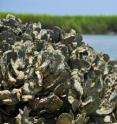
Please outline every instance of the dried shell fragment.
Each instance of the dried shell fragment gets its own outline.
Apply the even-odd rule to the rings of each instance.
[[[96,114],[102,115],[106,115],[111,113],[114,109],[115,108],[104,108],[104,107],[96,111],[98,113]]]

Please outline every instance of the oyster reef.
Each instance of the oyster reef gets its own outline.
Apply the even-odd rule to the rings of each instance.
[[[82,41],[82,36],[73,29],[69,32],[65,32],[60,28],[56,26],[51,29],[43,29],[40,23],[24,23],[19,19],[11,15],[7,15],[6,18],[0,19],[0,124],[117,124],[117,61],[110,60],[108,54],[98,53],[91,47],[87,44]]]

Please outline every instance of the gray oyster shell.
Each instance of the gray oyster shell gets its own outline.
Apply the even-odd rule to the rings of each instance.
[[[87,44],[82,41],[83,40],[82,36],[74,30],[72,28],[70,32],[66,32],[57,26],[53,27],[50,29],[43,29],[40,22],[34,23],[22,23],[22,21],[14,16],[8,15],[6,18],[0,19],[0,124],[6,124],[4,123],[13,124],[116,124],[117,122],[117,61],[115,60],[112,61],[107,54],[98,53],[91,47]]]

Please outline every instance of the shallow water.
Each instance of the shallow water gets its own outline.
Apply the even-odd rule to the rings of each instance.
[[[87,43],[94,48],[97,52],[101,52],[105,53],[109,55],[111,59],[117,59],[117,35],[83,35],[83,41]]]

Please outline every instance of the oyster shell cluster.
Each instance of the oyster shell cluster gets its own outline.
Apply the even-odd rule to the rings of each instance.
[[[87,44],[82,41],[82,36],[73,29],[68,33],[64,32],[63,30],[56,26],[51,29],[43,29],[40,23],[33,23],[29,22],[24,24],[21,20],[11,15],[7,15],[6,18],[0,19],[0,124],[116,124],[117,122],[117,61],[112,61],[107,54],[98,53],[91,47]]]

